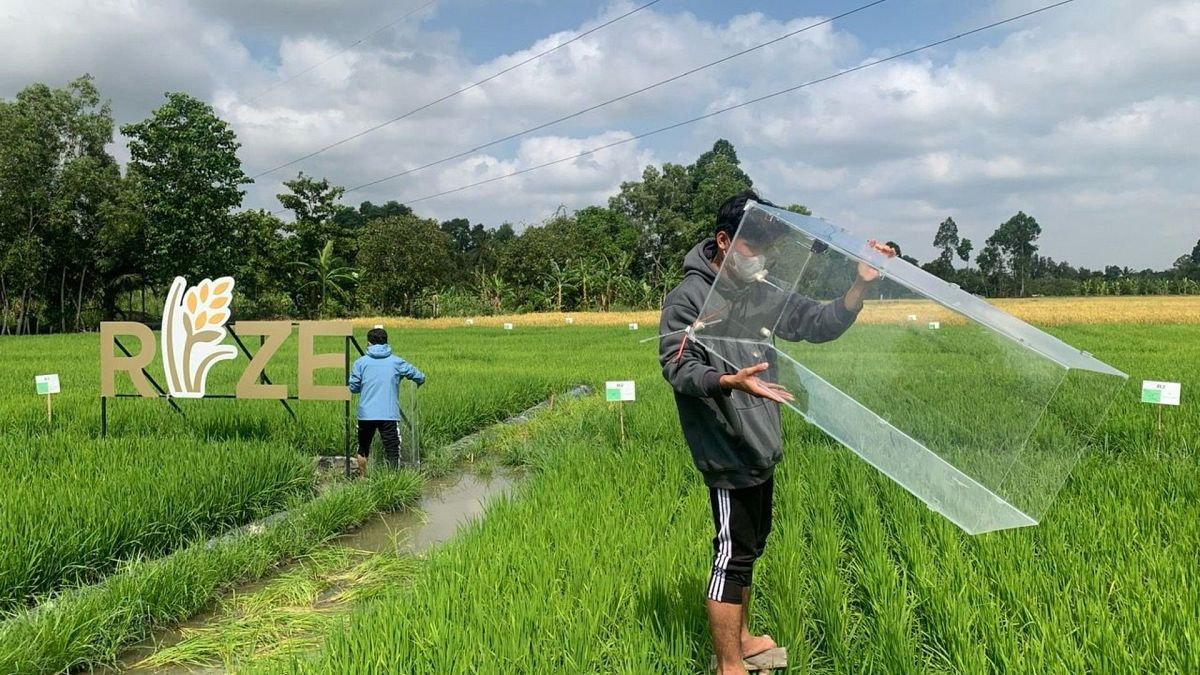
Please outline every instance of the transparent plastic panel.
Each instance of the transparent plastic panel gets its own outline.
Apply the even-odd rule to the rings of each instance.
[[[694,338],[734,370],[764,361],[771,364],[764,378],[780,383],[796,397],[789,406],[970,534],[1036,524],[1056,495],[1125,378],[1125,374],[897,258],[887,259],[853,236],[821,220],[753,204],[748,210],[693,332]],[[884,277],[868,286],[865,306],[857,315],[845,309],[842,295],[854,284],[861,263],[882,270]]]

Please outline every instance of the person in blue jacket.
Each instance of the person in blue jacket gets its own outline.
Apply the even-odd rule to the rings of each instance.
[[[367,332],[368,348],[365,355],[355,360],[349,378],[349,391],[360,395],[356,411],[358,422],[358,468],[360,475],[364,475],[371,444],[377,431],[381,436],[384,447],[386,464],[393,468],[398,467],[401,443],[400,429],[399,384],[404,377],[410,379],[420,386],[425,382],[425,375],[416,367],[392,352],[386,331],[381,328],[374,328]]]

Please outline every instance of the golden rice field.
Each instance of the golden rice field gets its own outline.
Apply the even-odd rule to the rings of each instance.
[[[1108,296],[1104,297],[1062,297],[994,299],[989,302],[1027,322],[1038,325],[1094,324],[1120,323],[1143,324],[1200,324],[1200,296]],[[623,312],[538,313],[515,315],[482,316],[473,318],[474,326],[499,328],[505,323],[513,323],[515,331],[524,326],[555,326],[564,324],[566,317],[571,317],[575,325],[594,326],[625,325],[634,321],[645,327],[657,326],[659,313],[655,311]],[[875,323],[887,323],[905,321],[909,315],[916,314],[921,321],[955,322],[955,314],[928,301],[897,300],[893,301],[867,301],[861,321]],[[415,319],[388,317],[367,317],[353,320],[357,327],[385,324],[389,327],[451,328],[464,326],[464,318]]]

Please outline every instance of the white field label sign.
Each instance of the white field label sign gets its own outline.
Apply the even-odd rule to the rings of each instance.
[[[566,319],[564,320],[567,325],[572,325],[574,322],[574,318],[569,316],[564,318]]]
[[[914,322],[918,320],[918,316],[915,314],[909,314],[907,318],[908,321]]]
[[[635,381],[606,381],[606,401],[612,402],[636,401]]]
[[[58,374],[36,375],[35,380],[37,394],[42,395],[56,394],[60,392],[60,383]]]
[[[513,330],[513,324],[511,323],[504,323],[502,328],[506,331],[510,331]]]
[[[1172,405],[1176,406],[1180,405],[1181,393],[1181,384],[1173,382],[1143,381],[1142,386],[1142,390],[1141,401],[1145,403],[1151,403],[1163,405]]]
[[[929,329],[934,330],[939,330],[940,328],[940,322],[936,321],[931,321],[928,325]]]
[[[628,323],[628,327],[630,331],[637,331],[639,327],[638,323],[634,322]]]

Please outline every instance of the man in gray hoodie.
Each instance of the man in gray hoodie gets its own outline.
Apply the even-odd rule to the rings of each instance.
[[[840,299],[826,303],[771,288],[768,284],[755,284],[756,245],[764,243],[735,237],[748,201],[771,205],[749,189],[728,199],[719,209],[714,236],[697,244],[685,257],[683,280],[666,296],[660,320],[660,361],[664,376],[672,385],[683,432],[694,462],[708,486],[714,526],[714,559],[705,601],[720,674],[745,673],[742,660],[776,647],[770,635],[751,635],[747,620],[753,564],[762,555],[771,526],[774,466],[783,458],[780,404],[792,400],[792,394],[771,379],[772,358],[751,352],[742,362],[767,359],[737,371],[691,338],[689,327],[694,327],[722,264],[729,266],[730,283],[743,283],[756,297],[742,305],[769,316],[776,337],[793,341],[825,342],[840,337],[856,320],[868,284],[880,274],[867,264],[858,265],[858,276]],[[889,247],[871,242],[884,255],[895,255]],[[743,314],[737,324],[753,324]],[[737,331],[731,324],[721,332]]]

